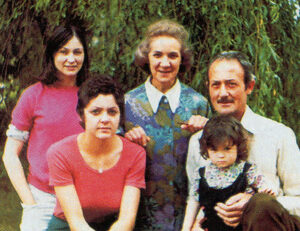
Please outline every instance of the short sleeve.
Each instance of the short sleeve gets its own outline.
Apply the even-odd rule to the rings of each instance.
[[[136,157],[134,160],[134,161],[131,166],[127,175],[125,185],[132,186],[145,189],[145,177],[146,157],[146,153],[144,149],[138,146],[137,145],[138,148],[136,150]]]
[[[47,159],[49,168],[50,182],[49,182],[51,186],[61,186],[70,185],[74,183],[67,157],[62,153],[61,154],[59,150],[59,146],[55,145],[50,146],[50,147],[47,152]]]
[[[19,99],[12,113],[12,120],[11,124],[12,124],[18,129],[24,131],[29,131],[31,128],[33,124],[34,116],[34,111],[37,97],[40,93],[42,90],[42,83],[38,83],[31,86],[24,90]]]

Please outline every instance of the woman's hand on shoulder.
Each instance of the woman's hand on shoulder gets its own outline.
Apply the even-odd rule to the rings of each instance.
[[[192,115],[188,121],[188,122],[181,125],[181,129],[190,131],[192,133],[196,132],[204,128],[205,125],[208,120],[209,119],[200,115]]]
[[[125,133],[125,138],[129,139],[129,140],[142,146],[146,146],[149,141],[150,141],[150,137],[147,136],[146,133],[142,127],[138,126],[133,128],[132,129]]]

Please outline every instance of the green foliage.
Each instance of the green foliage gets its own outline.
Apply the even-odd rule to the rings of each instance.
[[[5,103],[0,104],[1,124],[0,135],[3,137],[11,111],[22,89],[32,83],[41,71],[41,63],[43,54],[45,37],[52,31],[55,26],[75,18],[87,28],[87,34],[91,64],[90,68],[91,72],[103,72],[111,74],[120,80],[125,91],[133,88],[145,80],[146,74],[136,67],[133,63],[133,54],[136,47],[143,37],[143,33],[149,24],[159,19],[166,18],[174,19],[183,24],[190,33],[190,40],[194,53],[195,60],[191,71],[184,76],[181,80],[207,96],[205,81],[208,61],[213,56],[221,51],[232,49],[241,51],[247,54],[254,66],[257,81],[255,90],[250,99],[249,104],[256,112],[286,124],[295,130],[298,138],[300,137],[300,126],[297,120],[300,114],[299,99],[299,41],[300,29],[299,20],[296,16],[296,1],[276,0],[247,0],[243,1],[229,0],[222,1],[212,0],[159,0],[103,0],[99,1],[85,0],[68,1],[64,0],[24,0],[0,0],[0,28],[2,32],[0,36],[1,45],[0,52],[0,58],[1,82],[5,84]]]

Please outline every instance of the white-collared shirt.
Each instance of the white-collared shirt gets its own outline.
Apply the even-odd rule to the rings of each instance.
[[[260,171],[266,178],[268,186],[277,194],[277,200],[292,214],[300,216],[300,153],[294,132],[288,127],[280,123],[259,115],[255,113],[247,106],[246,110],[241,121],[241,124],[254,135],[250,147],[248,161],[255,163]],[[193,176],[195,171],[200,167],[207,165],[208,161],[203,159],[200,154],[199,139],[202,135],[202,131],[199,131],[190,138],[186,168],[189,180],[189,186],[193,180]],[[190,195],[189,200],[195,200],[190,189]]]
[[[158,110],[159,104],[161,100],[161,98],[165,95],[168,100],[171,109],[174,114],[176,110],[179,105],[180,99],[181,87],[180,82],[177,78],[173,87],[168,90],[165,94],[160,91],[151,84],[150,78],[149,76],[145,83],[145,85],[146,93],[153,111],[155,114]]]

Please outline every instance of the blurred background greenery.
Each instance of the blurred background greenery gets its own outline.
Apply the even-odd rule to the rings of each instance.
[[[147,26],[154,21],[164,18],[173,19],[184,25],[190,34],[190,43],[194,53],[194,63],[190,72],[183,76],[182,81],[208,97],[205,85],[205,80],[208,62],[211,57],[224,50],[239,50],[247,54],[254,66],[256,78],[256,87],[250,98],[249,104],[255,112],[286,124],[296,132],[298,143],[300,136],[300,125],[298,121],[300,113],[299,99],[300,93],[299,75],[300,53],[299,49],[300,45],[299,2],[292,0],[218,0],[96,0],[76,0],[72,1],[64,0],[0,0],[0,92],[4,99],[0,104],[0,155],[5,141],[5,132],[10,121],[10,114],[22,90],[35,81],[41,70],[45,39],[56,25],[75,20],[77,24],[85,27],[89,46],[90,68],[92,72],[108,73],[119,79],[125,91],[133,88],[145,80],[146,75],[133,64],[133,52],[140,41]],[[21,209],[17,197],[8,181],[2,162],[0,168],[0,231],[18,230]]]

